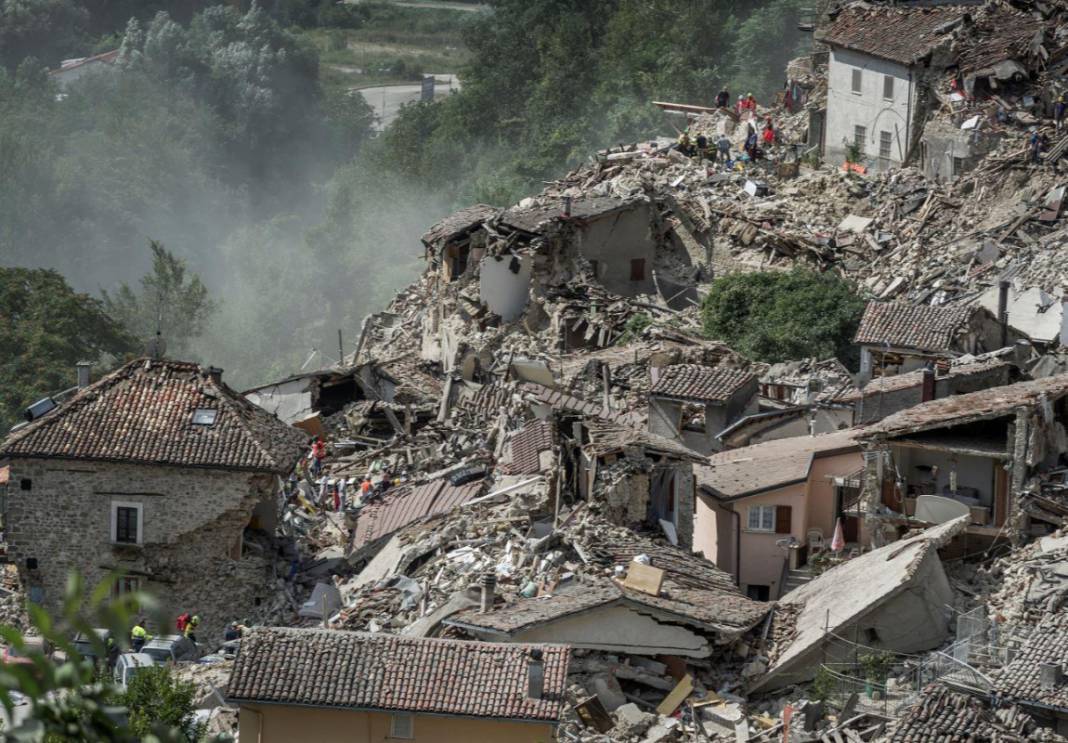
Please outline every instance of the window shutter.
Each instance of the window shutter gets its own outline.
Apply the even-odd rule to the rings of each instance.
[[[776,506],[775,534],[788,534],[791,532],[792,506]]]

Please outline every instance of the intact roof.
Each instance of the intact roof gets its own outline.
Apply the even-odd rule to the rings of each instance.
[[[805,667],[807,654],[826,642],[829,635],[859,620],[916,583],[922,562],[932,555],[938,561],[937,550],[967,527],[968,515],[957,519],[928,529],[914,536],[894,542],[839,564],[789,593],[778,602],[785,607],[800,607],[794,623],[795,633],[763,676],[750,688],[751,692],[767,685],[794,666]]]
[[[650,395],[705,402],[726,403],[733,395],[755,379],[754,375],[746,370],[734,369],[722,366],[712,367],[695,364],[678,364],[664,367],[650,390]]]
[[[866,308],[854,339],[854,343],[872,345],[886,345],[932,352],[946,352],[954,350],[954,341],[958,333],[964,329],[975,312],[986,311],[976,307],[963,305],[936,306],[870,301]]]
[[[843,402],[854,402],[877,395],[922,386],[924,371],[920,369],[911,372],[873,379],[862,389],[855,390],[839,398]],[[998,356],[987,359],[965,363],[953,363],[945,375],[936,377],[936,383],[948,380],[978,375],[1012,367],[1010,363]]]
[[[485,643],[320,629],[255,628],[243,640],[228,683],[228,698],[235,702],[256,702],[345,709],[377,710],[547,722],[557,722],[564,699],[569,652],[566,646]],[[528,697],[528,664],[533,649],[541,650],[544,667],[544,692],[541,700]]]
[[[807,479],[813,461],[816,457],[859,450],[858,436],[861,430],[855,428],[814,436],[803,436],[773,440],[714,454],[707,459],[707,463],[694,467],[694,473],[698,487],[720,500],[731,500],[803,482]]]
[[[563,216],[564,204],[563,197],[527,207],[514,206],[502,212],[498,220],[502,225],[533,234],[539,233],[552,222],[569,219]],[[643,198],[633,199],[622,199],[610,196],[581,196],[572,199],[570,220],[575,221],[589,220],[615,212],[631,208],[647,201]]]
[[[863,440],[877,434],[893,436],[904,433],[912,433],[1010,415],[1020,406],[1031,407],[1038,405],[1043,399],[1051,401],[1068,395],[1068,374],[1023,382],[934,400],[900,411],[864,429]]]
[[[421,239],[424,244],[429,247],[443,244],[465,233],[473,230],[484,222],[490,220],[500,212],[498,208],[483,204],[477,204],[462,209],[444,218],[430,227]]]
[[[870,7],[863,3],[840,10],[831,24],[817,33],[816,40],[832,46],[845,48],[909,66],[919,61],[949,39],[944,27],[964,17],[969,8],[951,6],[907,8]]]
[[[353,549],[359,549],[408,525],[432,516],[445,513],[477,496],[481,491],[483,483],[481,479],[458,486],[452,485],[447,476],[418,484],[396,486],[388,490],[378,499],[364,505],[358,516],[353,542]]]
[[[288,473],[302,454],[308,437],[245,399],[222,382],[214,381],[208,371],[195,363],[142,358],[129,363],[78,392],[69,401],[8,436],[0,446],[0,458],[55,458],[277,472]],[[193,413],[199,409],[217,410],[215,421],[209,425],[193,424]]]
[[[1011,662],[992,676],[997,691],[1010,699],[1021,703],[1045,705],[1068,710],[1068,684],[1062,682],[1049,689],[1042,689],[1040,665],[1050,663],[1068,667],[1068,612],[1062,611],[1047,615],[1032,632],[1025,646],[1016,653]]]

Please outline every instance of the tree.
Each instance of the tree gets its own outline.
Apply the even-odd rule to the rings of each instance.
[[[833,273],[818,273],[801,267],[788,272],[764,272],[735,274],[716,279],[702,305],[702,318],[706,335],[726,343],[740,353],[758,361],[775,362],[812,357],[825,358],[836,356],[849,365],[855,364],[856,353],[852,341],[866,302],[857,295],[851,283]]]
[[[136,343],[120,324],[109,315],[101,301],[85,294],[76,293],[58,273],[50,270],[0,267],[0,348],[4,349],[0,372],[5,383],[0,388],[0,420],[8,426],[15,422],[26,405],[41,397],[74,386],[76,362],[87,361],[106,366],[135,349]]]
[[[129,731],[142,738],[161,726],[179,731],[187,741],[198,741],[203,733],[203,725],[197,723],[194,716],[196,688],[192,683],[177,681],[169,667],[161,666],[140,670],[128,685],[125,692],[120,698],[121,703],[129,710]]]
[[[88,18],[87,12],[72,0],[0,0],[0,65],[14,69],[32,54],[50,67],[56,67],[64,57],[74,57],[85,42],[84,31]]]
[[[171,253],[161,244],[153,240],[149,244],[153,257],[153,271],[141,278],[141,292],[137,293],[127,284],[123,283],[114,295],[102,291],[106,311],[120,321],[131,335],[146,341],[154,337],[158,329],[167,344],[170,356],[181,357],[191,352],[191,343],[202,335],[217,305],[209,296],[207,289],[196,274],[187,274],[186,262]]]

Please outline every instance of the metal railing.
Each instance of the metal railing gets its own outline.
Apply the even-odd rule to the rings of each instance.
[[[853,709],[857,712],[870,712],[890,717],[896,717],[916,701],[919,695],[914,687],[909,683],[902,684],[880,683],[861,677],[859,667],[851,663],[828,663],[821,664],[816,683],[820,695],[825,703],[840,713],[852,696],[856,694],[856,701]]]

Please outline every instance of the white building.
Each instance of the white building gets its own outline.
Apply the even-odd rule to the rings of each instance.
[[[854,147],[857,162],[871,169],[883,169],[900,165],[908,158],[925,120],[929,96],[926,90],[928,70],[942,70],[946,66],[934,60],[938,51],[948,45],[951,30],[964,20],[968,8],[955,6],[923,7],[872,7],[859,4],[839,10],[829,25],[816,34],[816,39],[829,47],[827,108],[823,144],[824,157],[832,162],[844,162]]]

